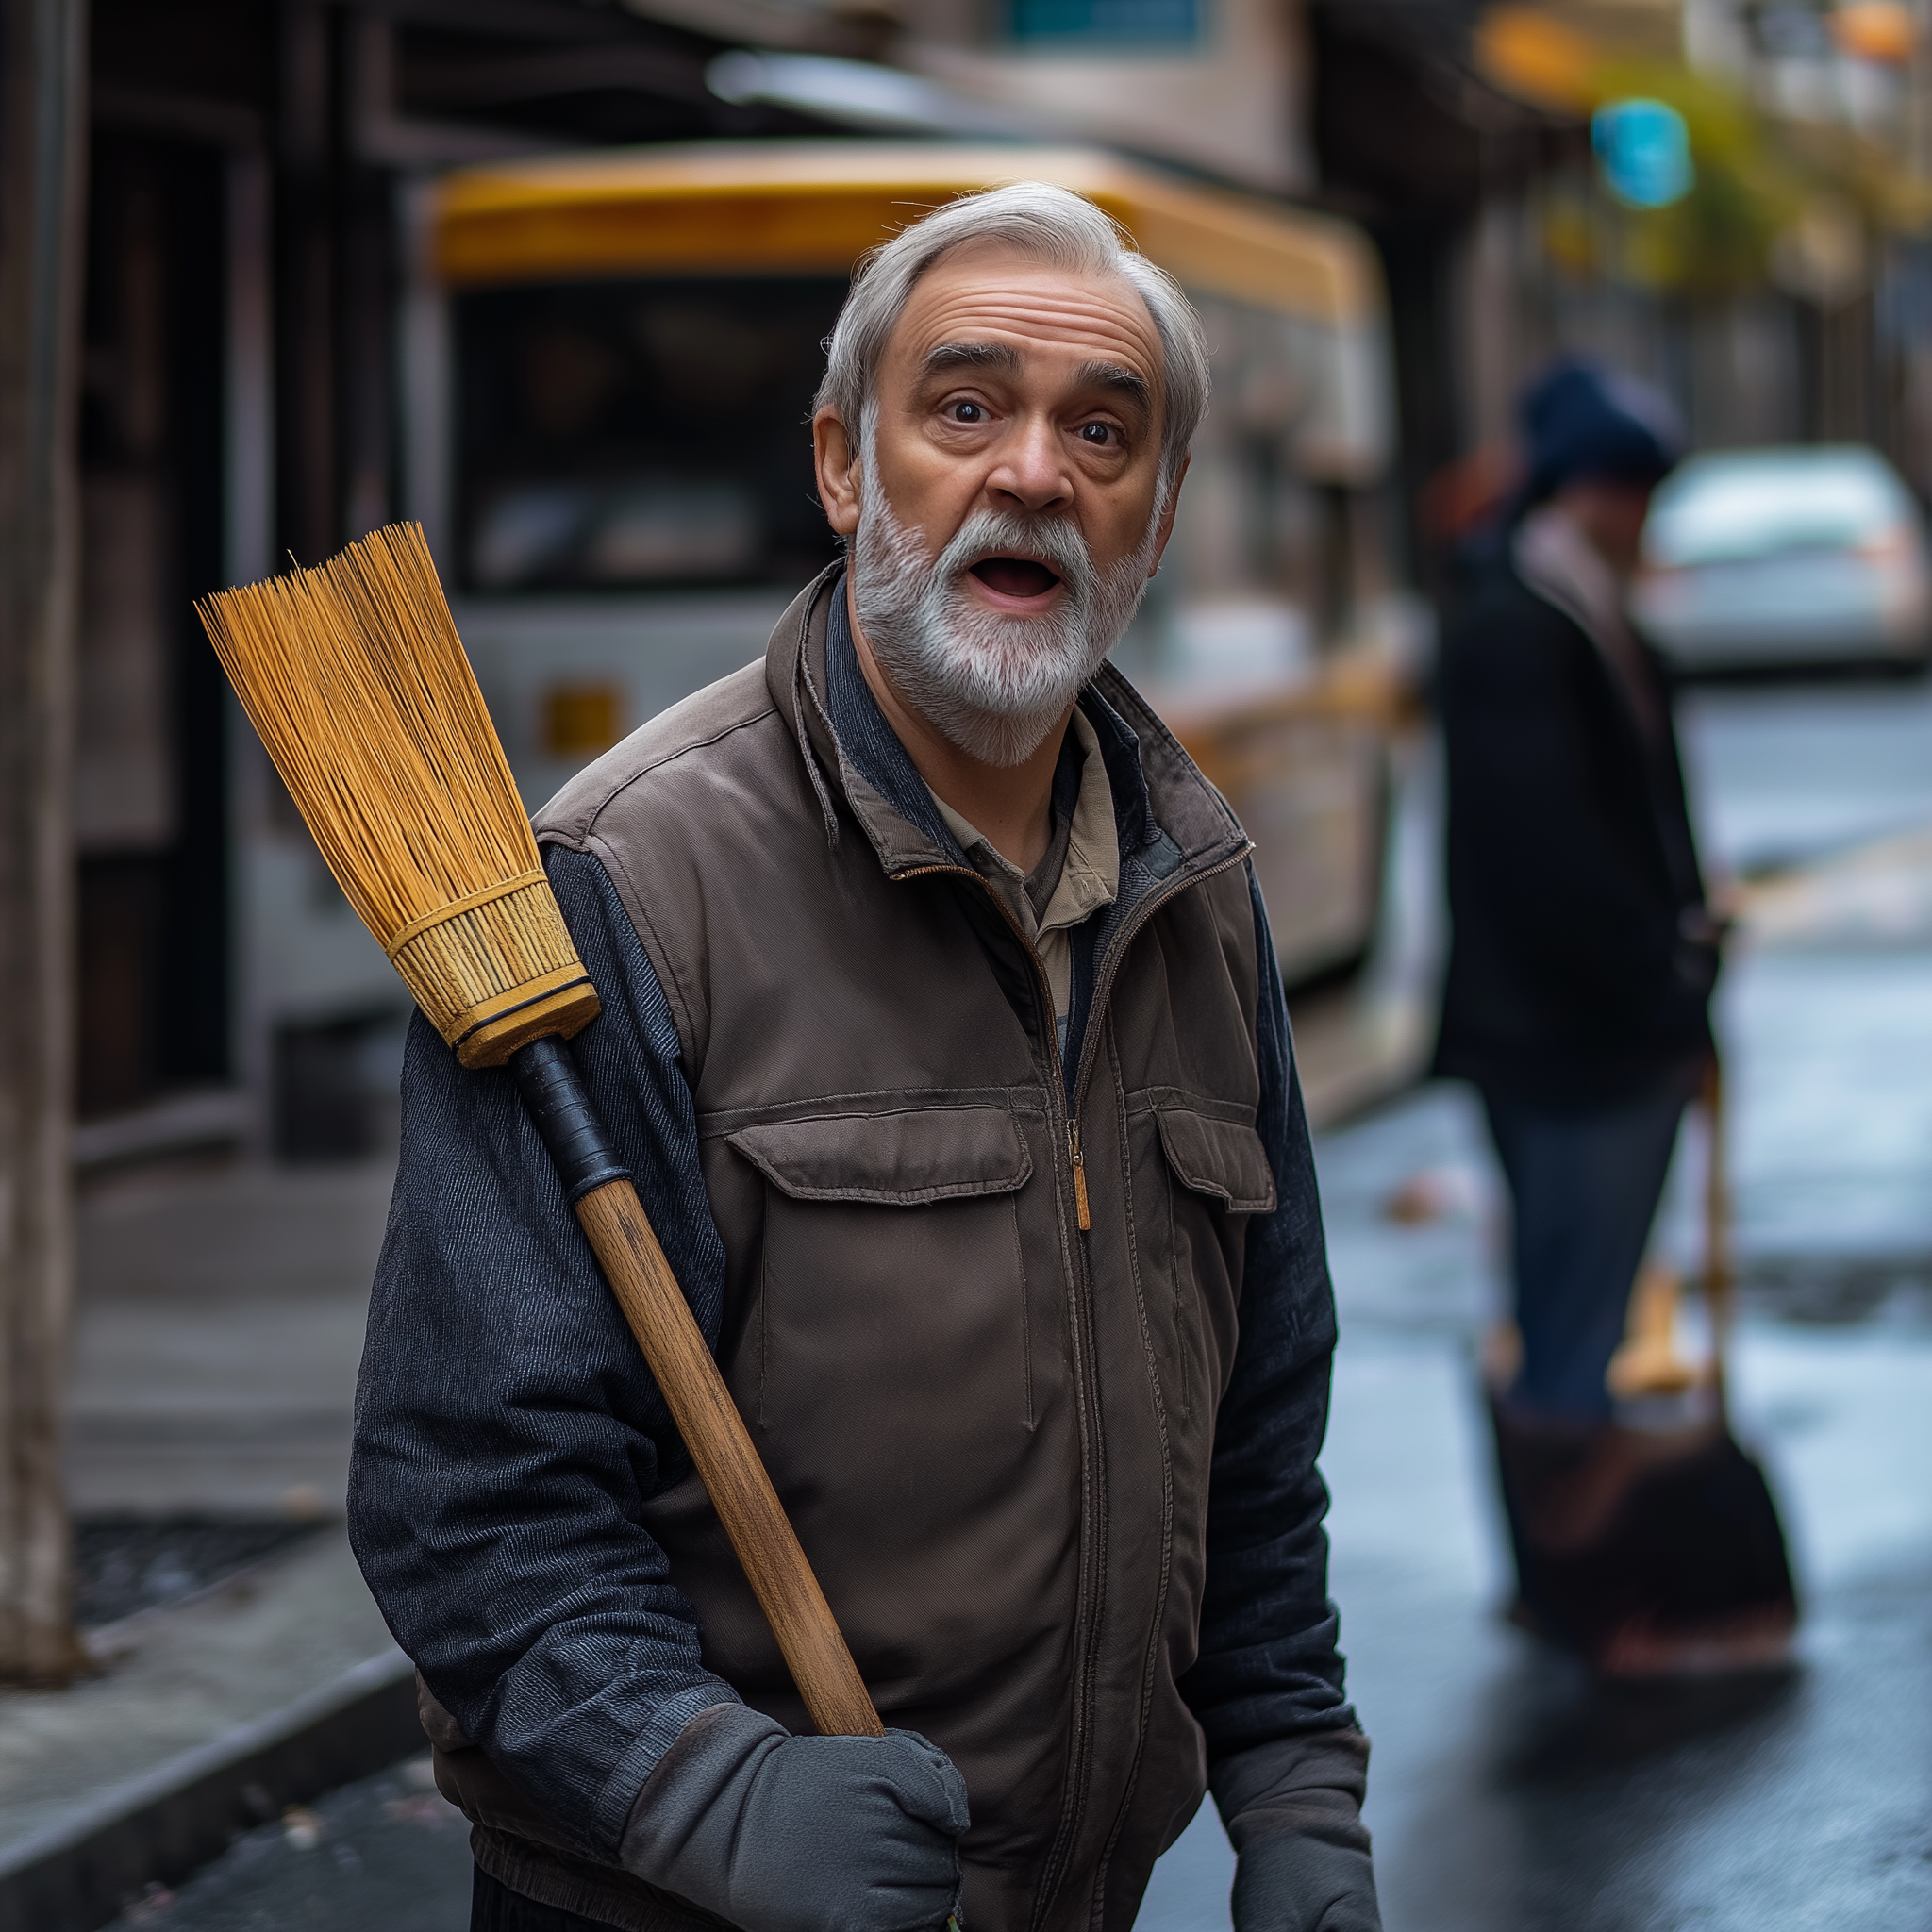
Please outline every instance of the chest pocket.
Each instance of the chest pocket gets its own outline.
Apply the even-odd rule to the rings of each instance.
[[[1222,1388],[1232,1362],[1248,1216],[1274,1211],[1277,1196],[1264,1144],[1250,1120],[1220,1102],[1159,1089],[1138,1097],[1129,1113],[1137,1213],[1147,1235],[1139,1247],[1150,1332],[1164,1398],[1186,1419],[1197,1402]]]
[[[1193,1192],[1215,1199],[1232,1214],[1270,1213],[1277,1206],[1274,1180],[1260,1136],[1247,1122],[1219,1118],[1184,1103],[1161,1100],[1154,1108],[1161,1142],[1173,1173]]]
[[[967,1105],[830,1114],[745,1126],[725,1137],[781,1193],[793,1200],[910,1207],[1014,1191],[1025,1182],[1032,1171],[1030,1155],[1012,1113],[1004,1108]]]
[[[935,1471],[986,1463],[942,1437],[968,1417],[1031,1425],[1032,1394],[1026,1289],[1018,1205],[1035,1168],[1022,1123],[1001,1104],[893,1106],[747,1124],[724,1138],[766,1182],[758,1300],[747,1335],[758,1360],[756,1418],[772,1444],[827,1463],[795,1474],[891,1507],[901,1486],[933,1481]]]

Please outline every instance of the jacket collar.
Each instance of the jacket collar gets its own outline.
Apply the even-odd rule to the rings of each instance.
[[[834,623],[843,632],[844,562],[829,565],[789,607],[774,631],[766,658],[766,683],[775,707],[792,731],[824,817],[828,843],[839,840],[841,803],[866,835],[886,872],[894,877],[937,866],[964,867],[965,860],[908,756],[860,677],[835,679],[827,667]],[[1111,664],[1105,664],[1080,694],[1080,707],[1096,732],[1113,796],[1123,869],[1155,881],[1212,866],[1246,849],[1249,842],[1229,809],[1138,691]]]
[[[1545,504],[1531,511],[1517,527],[1511,542],[1511,560],[1518,577],[1536,595],[1573,620],[1592,642],[1611,673],[1612,681],[1647,745],[1654,747],[1666,736],[1662,695],[1624,610],[1623,590],[1610,567],[1557,506]]]

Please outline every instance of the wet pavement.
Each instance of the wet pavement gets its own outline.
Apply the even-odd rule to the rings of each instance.
[[[291,1810],[239,1840],[222,1859],[173,1891],[157,1886],[110,1927],[109,1932],[153,1927],[199,1932],[464,1932],[468,1925],[471,1874],[467,1822],[435,1791],[427,1755]]]
[[[1491,1222],[1475,1187],[1435,1227],[1399,1228],[1381,1216],[1377,1188],[1422,1152],[1441,1170],[1482,1173],[1476,1119],[1461,1095],[1437,1091],[1327,1142],[1323,1151],[1344,1332],[1326,1467],[1334,1491],[1334,1577],[1355,1698],[1376,1744],[1371,1800],[1389,1932],[1653,1932],[1854,1926],[1893,1932],[1932,1924],[1932,1754],[1926,1751],[1932,1642],[1932,1325],[1890,1310],[1832,1327],[1747,1314],[1732,1357],[1738,1430],[1763,1456],[1784,1509],[1807,1613],[1797,1670],[1757,1686],[1603,1695],[1572,1667],[1499,1621],[1508,1574],[1490,1487],[1473,1363],[1474,1332],[1495,1303]],[[1201,1820],[1190,1891],[1213,1897],[1219,1828]],[[1221,1917],[1143,1918],[1148,1925],[1225,1924]]]
[[[1326,1468],[1334,1493],[1334,1574],[1355,1699],[1375,1741],[1371,1807],[1388,1932],[1919,1932],[1932,1924],[1932,859],[1908,841],[1874,893],[1824,891],[1838,856],[1864,842],[1932,828],[1932,690],[1917,685],[1721,691],[1690,701],[1685,734],[1708,855],[1740,875],[1813,868],[1755,888],[1759,937],[1740,943],[1723,994],[1744,1307],[1733,1358],[1735,1420],[1765,1462],[1784,1511],[1807,1613],[1796,1668],[1754,1685],[1606,1695],[1497,1616],[1507,1581],[1472,1368],[1476,1340],[1498,1307],[1495,1178],[1473,1105],[1457,1090],[1428,1087],[1320,1141],[1318,1154],[1342,1329]],[[315,1806],[318,1823],[266,1827],[169,1900],[156,1898],[127,1922],[208,1932],[302,1925],[454,1932],[468,1922],[461,1833],[394,1774]],[[1225,1928],[1230,1856],[1210,1807],[1161,1863],[1141,1919],[1141,1932]],[[1658,1241],[1678,1261],[1695,1257],[1695,1144],[1687,1144]],[[1396,1191],[1427,1204],[1420,1218],[1391,1217]]]

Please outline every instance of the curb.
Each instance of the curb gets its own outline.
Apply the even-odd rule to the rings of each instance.
[[[10,1932],[95,1932],[138,1898],[148,1882],[175,1883],[222,1853],[234,1837],[295,1804],[417,1754],[426,1746],[417,1715],[413,1665],[398,1649],[367,1659],[309,1693],[105,1791],[53,1825],[0,1849],[0,1926]]]

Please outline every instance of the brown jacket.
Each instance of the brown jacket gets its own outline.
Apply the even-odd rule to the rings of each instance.
[[[1077,1071],[1064,1079],[1039,964],[987,886],[869,783],[834,733],[824,699],[827,575],[781,619],[766,658],[651,723],[569,784],[537,820],[541,840],[595,857],[605,868],[670,1003],[695,1106],[704,1179],[727,1261],[720,1364],[885,1720],[938,1742],[962,1770],[972,1799],[962,1904],[972,1932],[1127,1932],[1153,1861],[1192,1814],[1207,1784],[1203,1737],[1177,1683],[1196,1658],[1217,1413],[1234,1362],[1248,1221],[1275,1208],[1275,1181],[1257,1128],[1257,1010],[1262,989],[1245,835],[1132,688],[1108,668],[1094,688],[1138,737],[1150,835],[1098,951]],[[705,1661],[757,1707],[803,1731],[808,1721],[695,1476],[651,1497],[643,1520],[701,1617]],[[498,1829],[478,1835],[479,1857],[518,1888],[588,1909],[595,1896],[533,1884],[516,1822],[462,1775],[461,1752],[445,1760],[445,1787]]]

